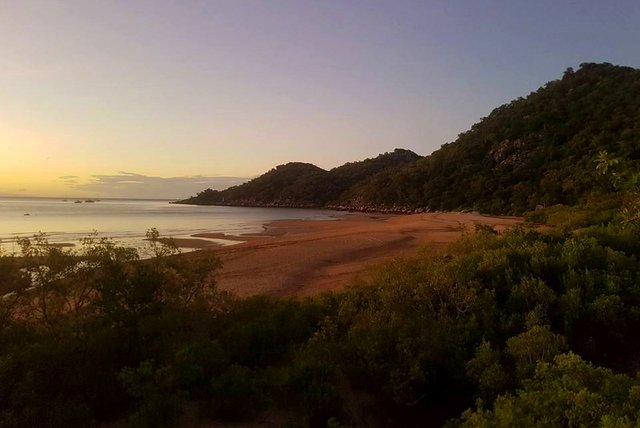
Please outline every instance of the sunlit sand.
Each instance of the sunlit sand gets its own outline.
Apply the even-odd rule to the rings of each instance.
[[[465,227],[473,228],[474,224],[494,225],[497,231],[520,224],[523,219],[516,217],[492,217],[468,213],[429,213],[401,216],[362,214],[349,214],[335,221],[292,220],[278,221],[265,225],[265,233],[234,237],[224,236],[225,239],[242,239],[246,241],[239,244],[215,249],[224,263],[222,270],[218,276],[218,285],[221,289],[243,296],[265,293],[278,296],[305,296],[343,288],[356,277],[366,275],[369,266],[403,256],[414,256],[418,248],[424,246],[441,247],[461,236]],[[199,234],[200,237],[223,238],[220,234]]]

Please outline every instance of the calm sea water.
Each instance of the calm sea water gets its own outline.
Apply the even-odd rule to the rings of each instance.
[[[335,212],[323,210],[202,206],[179,205],[157,200],[136,200],[110,199],[92,203],[75,203],[73,199],[68,200],[48,198],[16,198],[0,197],[0,244],[5,251],[14,252],[19,248],[14,244],[17,237],[29,236],[39,232],[46,233],[51,243],[77,243],[80,239],[97,230],[100,236],[109,236],[121,244],[138,248],[144,245],[143,239],[148,228],[156,227],[162,236],[187,237],[195,233],[206,232],[222,232],[230,234],[261,232],[263,224],[271,221],[285,219],[329,219]],[[232,241],[214,240],[222,244],[230,244]]]

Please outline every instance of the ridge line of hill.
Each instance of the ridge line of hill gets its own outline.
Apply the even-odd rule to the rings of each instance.
[[[559,204],[574,205],[583,201],[593,194],[606,193],[610,184],[594,168],[594,159],[603,151],[620,161],[618,168],[620,174],[633,174],[640,165],[640,70],[609,64],[582,63],[578,70],[566,69],[561,79],[549,82],[527,96],[516,99],[495,109],[452,142],[424,157],[407,150],[400,149],[358,162],[352,162],[327,171],[311,164],[295,162],[279,166],[249,182],[220,191],[208,189],[178,203],[213,205],[311,208],[321,208],[402,213],[428,211],[470,210],[493,214],[521,214],[539,207]]]

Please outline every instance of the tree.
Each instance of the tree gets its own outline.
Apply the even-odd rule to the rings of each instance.
[[[594,366],[572,353],[557,355],[550,363],[541,362],[537,365],[534,378],[523,382],[523,387],[514,394],[506,394],[497,398],[492,410],[484,409],[481,404],[477,409],[464,412],[461,421],[461,427],[558,427],[562,426],[575,427],[632,427],[640,423],[640,382],[623,375],[615,374],[609,369]]]

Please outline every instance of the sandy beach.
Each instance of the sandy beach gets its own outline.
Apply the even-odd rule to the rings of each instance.
[[[497,231],[522,223],[522,219],[515,217],[492,217],[469,213],[432,213],[408,215],[383,215],[352,213],[340,215],[334,220],[284,220],[266,224],[264,233],[238,236],[230,236],[218,233],[195,235],[186,242],[177,241],[178,245],[211,249],[221,257],[224,265],[218,276],[219,288],[241,296],[268,294],[278,296],[307,296],[330,290],[339,290],[359,276],[366,275],[370,266],[399,257],[415,255],[418,248],[424,246],[441,247],[461,236],[463,228],[480,224],[494,225]],[[224,247],[214,245],[208,239],[240,240],[244,242]]]

